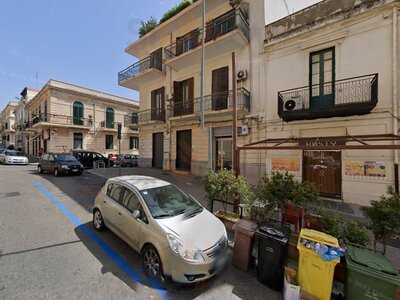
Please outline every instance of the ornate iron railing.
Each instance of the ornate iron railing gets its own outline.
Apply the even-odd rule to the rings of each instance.
[[[138,120],[139,124],[147,123],[152,121],[161,122],[165,122],[166,116],[166,110],[164,109],[150,109],[144,111],[138,112]]]
[[[378,74],[371,74],[362,76],[349,78],[326,83],[321,87],[320,85],[306,86],[289,90],[278,92],[278,113],[281,118],[286,121],[321,118],[326,117],[345,116],[369,113],[376,105],[378,100]],[[321,106],[313,104],[318,102],[323,103],[328,100],[321,98],[323,97],[328,98],[331,104]],[[321,90],[324,91],[325,96],[318,96]]]
[[[93,124],[93,119],[91,118],[82,118],[78,119],[71,116],[55,114],[39,114],[31,117],[31,118],[25,125],[26,128],[31,128],[35,125],[41,123],[48,123],[58,125],[73,125],[78,126],[91,127]]]
[[[120,83],[125,80],[135,77],[149,69],[157,69],[161,71],[162,71],[162,50],[145,58],[137,62],[126,68],[118,73],[118,79],[119,83]]]
[[[124,116],[124,121],[125,127],[137,127],[139,124],[139,117],[137,112]]]
[[[201,45],[202,35],[205,34],[205,39],[206,43],[216,39],[236,29],[240,29],[247,39],[250,40],[250,33],[247,15],[239,8],[238,9],[232,10],[214,19],[207,24],[204,30],[202,28],[198,28],[178,38],[176,42],[170,45],[165,48],[165,55],[167,60],[174,58],[184,53],[191,51]]]
[[[200,114],[202,111],[202,101],[201,96],[192,100],[186,101],[175,100],[173,97],[170,101],[170,104],[168,108],[168,117],[176,117],[188,115],[193,114]],[[233,105],[232,97],[233,95],[232,91],[225,91],[227,92],[216,93],[209,95],[204,96],[204,100],[203,104],[205,112],[216,111],[220,111],[228,109],[232,109]],[[237,107],[239,111],[243,111],[250,112],[251,106],[251,94],[248,90],[244,88],[240,88],[237,92]]]

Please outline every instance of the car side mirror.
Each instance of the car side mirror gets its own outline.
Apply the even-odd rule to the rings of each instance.
[[[139,219],[141,215],[141,214],[139,210],[134,210],[132,214],[135,219]]]

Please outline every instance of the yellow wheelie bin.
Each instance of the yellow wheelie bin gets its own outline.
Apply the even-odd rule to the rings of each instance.
[[[298,277],[299,283],[302,289],[319,300],[330,300],[331,296],[333,281],[335,267],[340,261],[340,257],[333,256],[333,258],[327,259],[322,258],[318,250],[321,249],[339,249],[340,247],[337,239],[327,234],[318,231],[307,229],[302,229],[299,238],[297,247],[299,252],[299,260]]]

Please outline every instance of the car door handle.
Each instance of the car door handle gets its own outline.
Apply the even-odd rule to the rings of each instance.
[[[122,216],[122,213],[120,212],[117,213],[119,214],[117,215]]]

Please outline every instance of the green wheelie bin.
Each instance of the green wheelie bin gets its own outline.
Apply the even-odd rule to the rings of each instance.
[[[346,298],[348,300],[370,299],[379,300],[400,299],[400,277],[399,273],[385,256],[365,248],[353,246],[349,246],[346,254],[347,270],[345,290]]]

